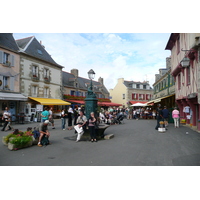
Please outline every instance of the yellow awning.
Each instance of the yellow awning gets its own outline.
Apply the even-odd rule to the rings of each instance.
[[[31,99],[38,102],[42,105],[71,105],[71,103],[58,99],[43,98],[32,97],[28,97]]]

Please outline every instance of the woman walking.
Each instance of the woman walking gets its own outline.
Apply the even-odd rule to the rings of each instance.
[[[179,128],[179,112],[176,107],[175,107],[173,111],[172,112],[172,117],[174,120],[174,124],[175,128]]]
[[[88,127],[89,129],[91,140],[91,142],[97,142],[96,136],[95,125],[95,124],[97,120],[94,115],[94,112],[91,112],[90,115]]]

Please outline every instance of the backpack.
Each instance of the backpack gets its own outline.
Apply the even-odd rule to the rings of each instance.
[[[44,135],[41,140],[41,145],[45,146],[49,144],[49,141],[48,136]]]

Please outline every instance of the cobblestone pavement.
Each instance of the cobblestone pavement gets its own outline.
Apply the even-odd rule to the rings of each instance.
[[[3,166],[200,166],[200,133],[196,132],[185,126],[174,129],[173,124],[169,124],[168,131],[161,133],[155,130],[156,120],[124,120],[124,123],[117,125],[112,125],[104,131],[107,134],[114,134],[114,138],[107,140],[101,140],[96,143],[92,143],[88,141],[75,142],[76,136],[73,130],[61,130],[61,122],[59,119],[54,121],[56,129],[49,128],[51,135],[50,139],[52,144],[45,147],[39,147],[36,145],[15,151],[11,151],[1,142],[0,149],[0,165]],[[22,124],[14,124],[13,127],[23,131],[25,131],[27,127],[36,127],[39,123],[34,123]],[[0,134],[1,138],[10,133],[1,131]]]

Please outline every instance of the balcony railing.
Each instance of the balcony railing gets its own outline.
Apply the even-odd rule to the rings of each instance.
[[[50,77],[44,77],[44,82],[49,83],[50,81]]]
[[[39,81],[39,75],[33,74],[32,75],[32,80],[35,81]]]

